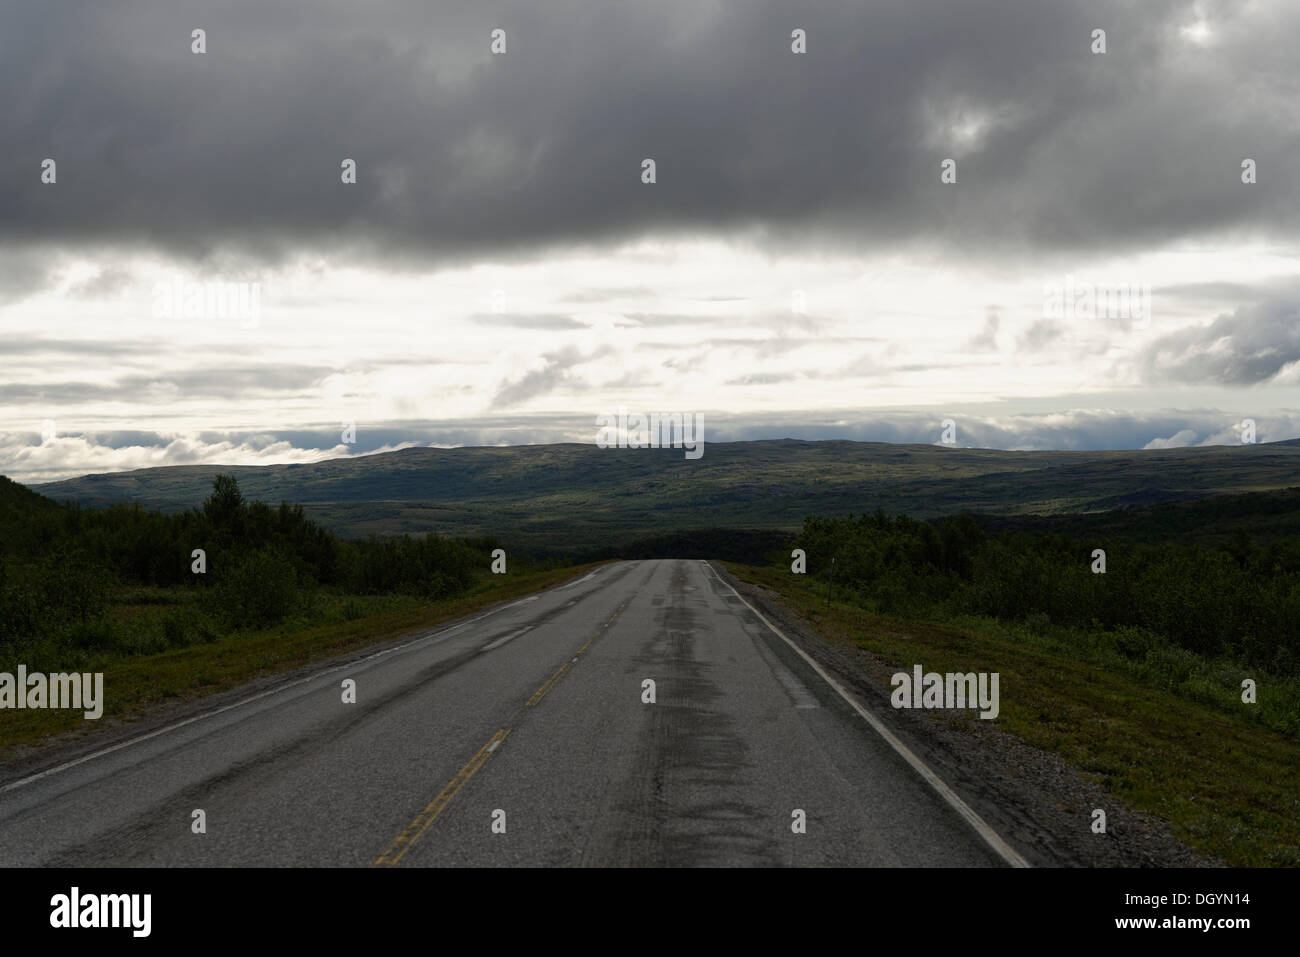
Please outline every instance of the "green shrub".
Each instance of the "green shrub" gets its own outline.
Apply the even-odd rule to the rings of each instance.
[[[170,647],[185,647],[193,644],[211,642],[219,636],[207,618],[191,605],[169,611],[162,620],[162,634],[164,642]]]
[[[77,650],[96,653],[104,653],[116,650],[121,643],[121,632],[114,622],[106,616],[102,616],[84,621],[74,621],[64,627],[61,632],[61,638],[66,645]]]
[[[231,628],[261,628],[277,624],[296,609],[301,597],[294,565],[281,555],[269,549],[261,549],[236,559],[231,567],[220,570],[218,584],[210,592],[209,606],[213,614],[227,622]]]

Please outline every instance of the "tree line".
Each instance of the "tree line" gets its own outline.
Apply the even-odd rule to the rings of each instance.
[[[1142,628],[1199,655],[1227,655],[1286,675],[1300,671],[1300,537],[1286,537],[1257,545],[1246,532],[1235,533],[1227,543],[1212,546],[1085,539],[1062,534],[1011,533],[989,536],[967,515],[924,521],[878,512],[874,515],[806,519],[797,544],[807,552],[808,571],[826,581],[838,596],[849,596],[877,612],[916,617],[968,614],[1085,629]],[[1103,572],[1095,552],[1105,552]]]
[[[321,587],[352,595],[408,594],[435,601],[466,592],[488,568],[495,541],[450,539],[433,534],[389,540],[344,541],[306,517],[301,506],[282,503],[277,507],[245,500],[233,475],[216,476],[211,495],[197,508],[169,515],[126,504],[96,510],[58,505],[5,479],[0,479],[0,641],[53,633],[101,617],[113,595],[130,586],[199,589],[203,608],[227,628],[267,625],[281,619],[294,609],[305,592]]]

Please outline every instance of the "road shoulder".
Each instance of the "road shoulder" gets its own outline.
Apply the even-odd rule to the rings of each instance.
[[[889,703],[890,677],[896,670],[869,652],[841,638],[826,635],[769,589],[740,580],[720,563],[713,562],[714,570],[877,716],[979,814],[1035,866],[1212,867],[1222,864],[1189,848],[1174,837],[1167,821],[1126,807],[1117,797],[1057,756],[1031,746],[970,713],[894,709]],[[1107,809],[1107,833],[1095,835],[1090,826],[1092,808]]]

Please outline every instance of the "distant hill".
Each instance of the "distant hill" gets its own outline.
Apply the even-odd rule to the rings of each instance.
[[[1242,533],[1259,543],[1286,536],[1300,536],[1300,478],[1295,488],[1214,496],[1210,498],[1121,508],[1111,511],[1058,515],[976,516],[976,522],[989,533],[1021,532],[1035,534],[1061,534],[1076,538],[1093,537],[1099,540],[1121,540],[1131,542],[1224,545]]]
[[[243,467],[179,466],[88,476],[34,487],[52,500],[94,506],[127,501],[170,512],[196,506],[209,494],[214,474],[235,473],[246,498],[275,504],[283,500],[303,504],[308,515],[347,537],[432,531],[460,535],[493,535],[534,551],[579,551],[674,531],[706,528],[797,529],[808,514],[835,515],[882,510],[925,517],[962,512],[1009,516],[1053,516],[1199,500],[1232,493],[1278,490],[1300,485],[1300,442],[1137,451],[1020,452],[841,441],[774,440],[707,444],[703,458],[688,461],[680,449],[605,449],[579,444],[443,449],[419,448],[298,465]]]

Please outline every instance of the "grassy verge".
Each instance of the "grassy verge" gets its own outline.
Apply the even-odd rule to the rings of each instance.
[[[770,588],[830,636],[853,642],[903,671],[920,662],[927,671],[997,671],[1000,675],[1000,728],[1045,751],[1053,752],[1102,783],[1118,800],[1169,821],[1179,839],[1234,866],[1300,866],[1300,740],[1262,724],[1257,709],[1265,703],[1264,692],[1295,695],[1295,680],[1258,677],[1261,705],[1242,705],[1238,686],[1219,687],[1201,676],[1202,690],[1172,689],[1138,663],[1117,660],[1099,650],[1101,641],[1071,643],[1067,635],[1038,635],[1023,626],[1007,626],[988,619],[964,618],[959,624],[896,619],[847,603],[833,602],[827,612],[825,585],[790,575],[786,570],[726,564],[738,579]],[[1275,703],[1277,713],[1294,704],[1294,700]]]
[[[348,597],[340,600],[345,607],[330,621],[308,627],[293,622],[271,629],[229,635],[210,642],[152,654],[91,657],[78,663],[78,670],[104,673],[104,716],[131,717],[162,701],[192,699],[229,689],[249,681],[354,651],[398,636],[467,615],[493,603],[539,591],[603,563],[550,569],[487,579],[466,596],[432,604],[392,597],[369,601]],[[45,709],[4,710],[0,724],[0,761],[12,755],[17,746],[36,744],[51,735],[66,731],[92,732],[98,722],[85,720],[80,711]],[[358,607],[365,613],[356,618]],[[31,670],[40,670],[26,661]]]

